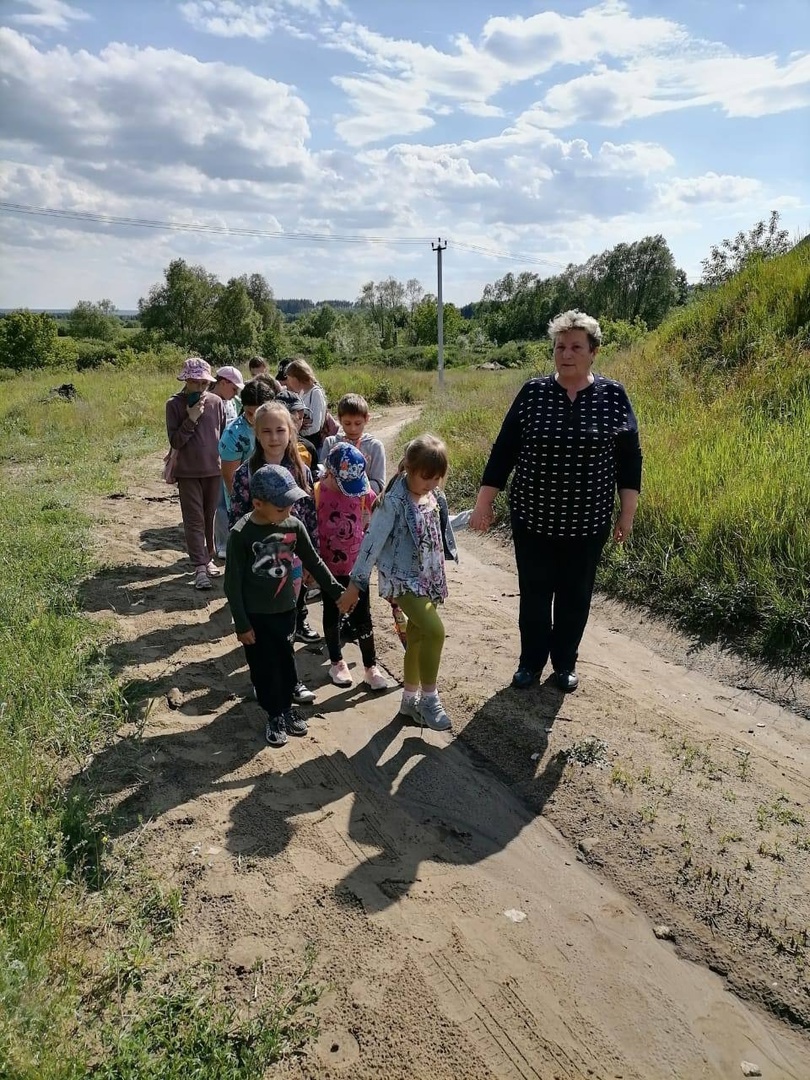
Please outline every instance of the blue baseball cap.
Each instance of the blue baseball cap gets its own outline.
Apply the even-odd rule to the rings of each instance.
[[[283,466],[269,464],[261,467],[252,474],[250,482],[250,493],[252,497],[279,507],[289,507],[307,496],[306,492],[298,486],[291,472]]]
[[[326,467],[330,474],[334,477],[341,492],[347,496],[358,497],[368,493],[371,489],[366,473],[366,463],[364,455],[352,445],[347,443],[338,443],[330,452],[327,457]]]

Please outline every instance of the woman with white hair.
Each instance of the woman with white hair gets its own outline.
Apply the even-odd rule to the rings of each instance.
[[[573,309],[557,316],[548,326],[553,343],[555,374],[534,378],[525,383],[507,413],[485,469],[470,527],[483,532],[493,523],[493,501],[514,469],[509,501],[520,593],[519,624],[522,651],[512,685],[526,690],[537,680],[550,657],[556,686],[563,691],[575,690],[579,682],[576,672],[577,651],[587,622],[598,562],[610,532],[617,488],[620,508],[613,530],[613,540],[621,544],[631,532],[640,490],[642,459],[636,418],[623,385],[591,371],[602,338],[596,319]]]

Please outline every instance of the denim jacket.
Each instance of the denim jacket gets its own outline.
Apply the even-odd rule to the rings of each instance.
[[[376,565],[390,577],[405,580],[419,575],[419,564],[417,528],[414,506],[406,485],[405,476],[400,476],[379,500],[372,515],[370,524],[351,574],[351,581],[363,590],[368,590],[372,568]],[[449,517],[446,497],[440,489],[435,489],[434,494],[438,502],[445,557],[458,561],[458,550]]]

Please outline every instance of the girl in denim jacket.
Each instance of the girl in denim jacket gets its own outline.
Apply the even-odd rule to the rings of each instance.
[[[400,713],[436,730],[445,730],[452,726],[437,693],[437,679],[445,633],[437,606],[447,597],[445,558],[457,559],[455,540],[448,516],[447,500],[439,487],[449,468],[446,444],[432,435],[423,435],[408,443],[396,474],[378,503],[351,574],[350,583],[338,605],[341,611],[349,612],[357,602],[361,591],[368,590],[372,567],[377,565],[380,595],[398,604],[408,617],[407,643],[404,661],[404,687]]]

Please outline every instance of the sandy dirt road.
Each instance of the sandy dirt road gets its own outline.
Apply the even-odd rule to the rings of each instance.
[[[424,733],[397,720],[397,691],[377,696],[329,686],[324,656],[300,647],[300,672],[317,693],[308,736],[275,751],[263,746],[262,721],[220,591],[195,593],[184,555],[177,500],[157,480],[138,483],[105,503],[101,528],[107,567],[85,586],[86,608],[115,621],[111,660],[153,700],[141,736],[128,732],[95,759],[90,773],[119,811],[118,833],[141,845],[152,868],[183,888],[185,914],[173,949],[217,963],[231,998],[248,1000],[260,964],[269,978],[297,973],[308,942],[318,950],[313,974],[329,986],[318,1007],[322,1033],[305,1057],[277,1067],[276,1076],[402,1080],[624,1078],[646,1080],[741,1076],[741,1061],[755,1062],[770,1079],[810,1077],[810,1043],[801,1028],[810,1010],[802,947],[777,949],[773,937],[792,928],[798,942],[807,907],[808,855],[799,842],[780,860],[760,855],[737,897],[732,882],[745,849],[773,841],[773,829],[804,835],[796,821],[775,819],[779,808],[809,806],[810,728],[798,715],[666,660],[644,642],[623,634],[609,605],[595,615],[583,648],[582,689],[565,699],[547,685],[521,695],[507,688],[516,655],[516,583],[508,555],[494,540],[463,536],[461,566],[451,568],[443,697],[454,722],[454,733]],[[386,607],[376,605],[381,660],[394,677],[401,675],[401,651]],[[390,437],[414,412],[401,408],[377,421],[376,432]],[[762,930],[769,904],[790,917],[783,929],[773,915],[771,939]],[[347,646],[348,664],[361,675],[358,650]],[[654,936],[657,922],[667,923],[666,941]],[[760,803],[774,810],[761,829]]]

